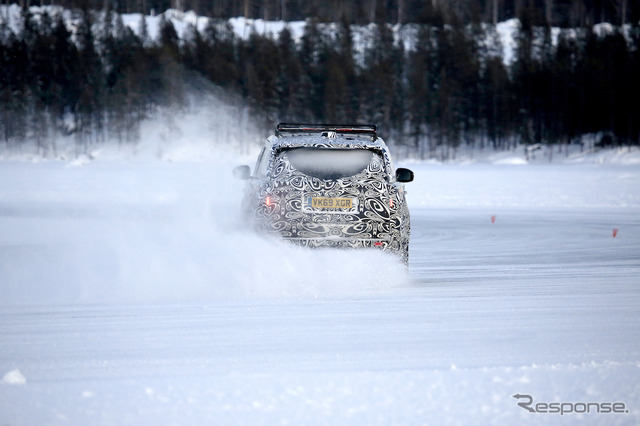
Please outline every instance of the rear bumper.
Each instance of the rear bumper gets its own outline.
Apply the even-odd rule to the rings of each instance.
[[[388,252],[398,256],[406,263],[408,262],[408,246],[404,246],[398,242],[393,240],[379,239],[360,239],[331,237],[324,238],[284,238],[282,239],[302,247],[311,248],[359,249],[375,249]]]
[[[408,264],[409,238],[408,221],[405,227],[401,216],[394,215],[388,218],[377,217],[366,214],[360,215],[353,215],[347,214],[339,216],[328,214],[320,214],[310,215],[300,212],[292,212],[275,216],[259,214],[261,209],[253,216],[256,230],[267,235],[273,235],[302,247],[314,248],[377,249],[397,255]]]
[[[319,248],[323,247],[328,248],[374,248],[385,249],[390,246],[388,240],[358,239],[345,238],[328,237],[324,238],[284,238],[284,240],[289,241],[300,246],[314,248]]]

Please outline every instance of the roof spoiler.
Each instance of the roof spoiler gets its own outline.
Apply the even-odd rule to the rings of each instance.
[[[314,133],[333,132],[341,134],[353,134],[369,136],[373,138],[373,140],[377,139],[377,126],[370,124],[312,124],[290,123],[279,123],[276,127],[276,136],[280,136],[283,134],[290,134],[301,133],[303,134]]]

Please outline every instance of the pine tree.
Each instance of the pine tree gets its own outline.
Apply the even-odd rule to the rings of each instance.
[[[305,116],[310,119],[321,120],[324,113],[324,88],[326,71],[324,71],[323,54],[326,50],[322,40],[317,21],[314,18],[307,20],[299,52],[303,75],[301,85],[301,93],[306,101]]]
[[[302,95],[303,80],[302,69],[297,50],[290,31],[286,26],[281,32],[278,38],[278,51],[280,68],[277,80],[277,88],[278,96],[281,101],[278,116],[278,121],[304,121],[306,117],[303,111],[306,109],[306,101]]]
[[[397,93],[399,80],[401,81],[402,69],[397,68],[398,62],[402,63],[402,56],[394,42],[392,32],[386,24],[376,24],[373,41],[370,49],[366,52],[365,61],[365,68],[362,73],[363,83],[361,90],[362,115],[365,120],[376,123],[387,129],[392,129],[392,113],[398,113],[401,117],[395,117],[399,122],[403,122],[402,111],[397,110],[397,96],[402,95]]]
[[[79,49],[79,58],[77,66],[78,74],[79,95],[77,103],[74,107],[76,126],[76,154],[87,153],[90,143],[103,135],[103,100],[104,76],[101,61],[95,46],[94,36],[91,29],[93,21],[90,11],[85,10],[81,13],[76,33],[76,38]]]
[[[505,140],[510,133],[514,130],[511,124],[515,118],[513,113],[514,109],[514,103],[511,95],[512,91],[508,74],[500,57],[494,57],[487,62],[483,75],[481,85],[482,89],[483,109],[485,116],[484,125],[486,133],[494,149],[502,148]]]
[[[280,107],[277,96],[278,88],[277,82],[279,69],[278,56],[278,50],[276,45],[271,39],[258,35],[254,31],[245,46],[245,54],[246,58],[251,58],[245,64],[247,94],[252,101],[254,101],[258,111],[263,118],[266,125],[270,125],[276,120],[277,112]]]
[[[0,45],[0,137],[5,143],[7,148],[12,149],[27,138],[27,118],[30,109],[27,85],[27,76],[25,72],[29,66],[29,62],[26,45],[23,40],[18,39],[11,29],[0,23],[0,27],[4,36]]]
[[[239,53],[242,49],[239,47],[239,43],[236,39],[232,29],[228,23],[220,28],[219,28],[211,21],[205,30],[202,40],[203,44],[199,47],[203,50],[199,55],[204,73],[212,82],[226,88],[241,90],[242,82],[241,84],[240,60]]]
[[[180,56],[179,38],[176,30],[171,20],[167,20],[164,14],[161,17],[159,25],[159,42],[163,55],[174,60],[179,60]]]
[[[640,24],[636,24],[631,27],[631,46],[635,47],[629,52],[631,65],[628,71],[630,77],[627,91],[629,98],[636,100],[640,99],[640,81],[637,77],[640,73]],[[640,105],[636,102],[628,103],[629,109],[627,112],[629,127],[629,144],[640,145]]]
[[[360,107],[361,109],[359,94],[360,86],[354,60],[353,43],[351,29],[347,21],[343,19],[339,26],[332,44],[325,43],[323,56],[324,84],[323,92],[324,112],[323,119],[330,122],[358,122]]]
[[[423,158],[433,153],[435,147],[433,143],[434,129],[437,123],[436,114],[436,90],[438,86],[438,79],[440,75],[438,58],[435,40],[436,29],[426,25],[421,25],[419,30],[416,50],[409,55],[408,84],[408,119],[411,129],[411,135],[414,141],[414,150]]]

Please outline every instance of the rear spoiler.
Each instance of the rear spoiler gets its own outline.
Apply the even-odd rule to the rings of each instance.
[[[284,134],[305,134],[314,133],[333,132],[341,134],[363,135],[372,137],[373,140],[377,139],[377,126],[369,124],[309,124],[287,123],[279,123],[276,127],[276,136],[280,136]]]

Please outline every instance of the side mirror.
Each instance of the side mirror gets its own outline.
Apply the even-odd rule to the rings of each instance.
[[[396,171],[396,181],[403,183],[407,183],[413,181],[414,179],[414,174],[411,170],[404,168],[398,168]]]
[[[247,180],[249,179],[250,175],[250,167],[246,165],[241,165],[243,166],[238,166],[233,169],[233,176],[238,179]]]

